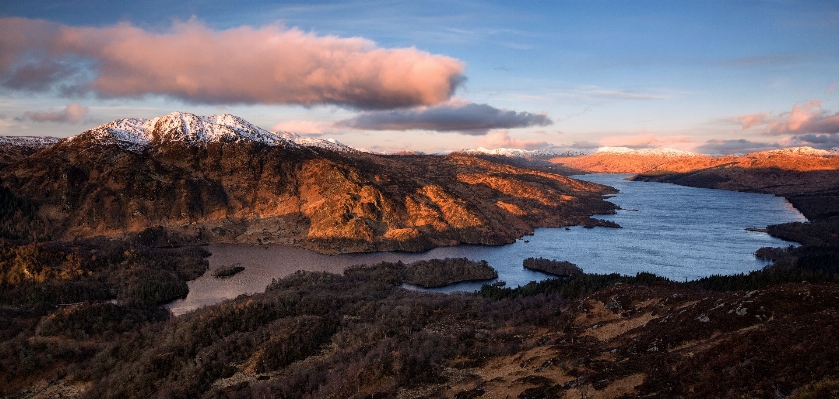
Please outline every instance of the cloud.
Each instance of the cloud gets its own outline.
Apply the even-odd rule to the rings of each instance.
[[[552,145],[543,141],[538,141],[515,139],[510,137],[508,131],[500,131],[489,133],[478,140],[480,146],[491,149],[500,148],[513,148],[526,149],[530,150],[550,147]]]
[[[752,67],[766,65],[770,65],[785,64],[803,59],[803,56],[795,54],[776,54],[772,55],[765,55],[741,57],[724,61],[720,64],[727,66],[740,67]]]
[[[336,128],[335,124],[331,122],[320,122],[304,120],[291,120],[278,123],[271,128],[272,131],[276,132],[280,131],[293,133],[301,135],[312,136],[335,135],[344,134],[342,130]]]
[[[63,110],[55,112],[46,112],[26,111],[22,118],[15,118],[19,121],[24,121],[26,120],[41,123],[45,122],[58,123],[77,123],[82,121],[89,112],[89,108],[76,103],[70,103]]]
[[[834,81],[830,83],[830,84],[827,88],[824,93],[828,95],[833,94],[836,92],[837,88],[837,83],[838,82]]]
[[[659,93],[645,92],[639,92],[627,90],[613,89],[590,85],[587,85],[566,91],[562,94],[569,96],[593,100],[601,99],[622,100],[665,100],[670,98],[675,94],[682,94],[677,92],[663,91],[659,90]]]
[[[731,118],[741,123],[744,130],[754,127],[759,127],[764,133],[774,135],[797,134],[806,134],[810,133],[821,134],[834,134],[839,133],[839,113],[832,114],[822,109],[820,100],[815,99],[804,103],[794,105],[789,113],[778,115],[767,113],[753,114]]]
[[[245,26],[224,30],[214,30],[195,20],[175,23],[169,31],[151,32],[126,23],[105,27],[73,27],[44,21],[19,18],[0,18],[0,84],[8,89],[38,91],[57,90],[70,93],[92,93],[105,98],[133,98],[148,95],[162,95],[192,103],[211,104],[298,104],[307,106],[329,104],[361,109],[388,109],[446,102],[464,79],[464,64],[459,60],[410,48],[382,49],[366,38],[323,36],[274,25],[257,28]]]
[[[337,122],[338,126],[364,130],[428,130],[442,132],[454,132],[471,135],[482,135],[493,129],[505,129],[552,125],[552,121],[547,115],[499,109],[486,104],[480,104],[461,102],[450,102],[443,105],[386,111],[365,112],[355,117]]]
[[[696,148],[696,152],[713,155],[743,154],[783,148],[781,144],[775,143],[767,143],[750,141],[745,139],[736,139],[734,140],[710,140]]]
[[[737,122],[741,123],[743,130],[749,129],[754,126],[766,124],[768,118],[770,114],[766,113],[758,113],[754,114],[750,114],[731,118],[731,119]]]
[[[695,139],[691,137],[682,135],[668,135],[662,136],[652,133],[643,133],[634,135],[627,135],[609,136],[602,138],[599,142],[601,146],[620,147],[626,147],[634,149],[644,149],[667,148],[690,151],[696,147],[697,143]]]
[[[585,92],[588,96],[598,98],[603,98],[625,100],[654,100],[667,99],[666,96],[647,93],[638,93],[629,91],[613,90],[598,89],[594,90],[590,90]]]
[[[594,150],[603,146],[600,143],[587,141],[577,141],[579,142],[574,142],[566,146],[567,148],[577,150]]]
[[[792,136],[788,141],[792,146],[807,146],[820,149],[830,149],[839,147],[839,134],[807,134],[803,135]]]

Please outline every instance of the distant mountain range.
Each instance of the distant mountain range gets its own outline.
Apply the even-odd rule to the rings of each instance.
[[[839,149],[821,150],[808,147],[801,147],[773,150],[748,154],[741,156],[735,155],[717,156],[717,157],[672,149],[649,149],[635,150],[623,147],[603,147],[593,154],[573,157],[558,157],[551,159],[552,163],[590,173],[630,173],[634,174],[649,172],[687,172],[734,162],[789,168],[805,169],[827,167],[839,160]]]
[[[516,158],[548,159],[550,158],[562,156],[578,156],[585,155],[583,152],[567,151],[562,152],[551,149],[544,149],[530,150],[514,148],[506,148],[488,149],[481,147],[474,149],[466,149],[458,151],[460,153],[476,155],[475,154],[485,155],[502,156]]]
[[[616,207],[602,198],[611,188],[463,154],[440,156],[386,156],[360,152],[336,142],[267,131],[231,115],[200,116],[177,112],[152,119],[119,119],[50,145],[46,138],[30,154],[20,154],[0,169],[1,199],[14,207],[6,213],[0,236],[30,238],[35,230],[56,240],[95,236],[131,237],[166,244],[197,242],[266,244],[272,243],[297,245],[327,253],[396,250],[418,251],[444,245],[509,243],[538,227],[599,223],[589,216],[613,211]],[[30,144],[17,142],[6,147],[24,147]]]

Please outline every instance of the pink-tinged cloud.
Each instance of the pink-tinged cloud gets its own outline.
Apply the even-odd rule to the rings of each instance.
[[[430,107],[422,107],[384,111],[374,111],[362,113],[355,117],[337,122],[337,126],[347,127],[362,130],[426,130],[442,132],[453,132],[472,135],[483,135],[494,129],[506,129],[536,126],[546,126],[554,123],[547,115],[499,109],[486,104],[478,104],[461,101],[452,101],[446,104]]]
[[[341,130],[336,128],[334,123],[330,122],[320,122],[304,120],[291,120],[278,123],[271,128],[272,131],[277,132],[287,132],[309,136],[335,135],[344,134]]]
[[[528,149],[528,150],[544,148],[552,146],[548,143],[543,141],[523,140],[510,137],[507,131],[490,132],[479,139],[478,144],[483,147],[491,149],[502,148],[509,148]]]
[[[618,147],[626,147],[638,150],[643,149],[670,148],[686,151],[692,151],[699,143],[692,137],[680,135],[660,135],[652,133],[641,133],[643,134],[610,136],[602,138],[599,142],[601,146]]]
[[[832,114],[822,109],[820,100],[815,99],[801,104],[796,104],[789,113],[778,115],[767,113],[753,114],[732,118],[741,123],[744,130],[754,127],[761,127],[764,133],[775,135],[796,134],[839,134],[839,113]]]
[[[768,119],[769,115],[768,113],[758,113],[754,114],[751,114],[735,117],[731,119],[735,121],[741,123],[743,131],[749,129],[755,126],[762,125],[766,124]]]
[[[89,112],[89,108],[76,103],[70,103],[63,110],[55,112],[46,112],[26,111],[22,118],[17,118],[20,120],[26,120],[34,122],[71,123],[77,123],[82,121]]]
[[[103,97],[133,98],[148,95],[163,95],[193,103],[294,104],[307,105],[330,104],[365,109],[385,109],[421,105],[432,105],[447,101],[464,79],[462,62],[446,56],[434,55],[412,48],[382,49],[367,39],[323,36],[274,25],[256,28],[246,26],[225,30],[213,30],[196,21],[175,23],[171,30],[161,33],[148,31],[125,23],[107,27],[72,27],[43,21],[18,18],[1,18],[0,23],[0,80],[6,88],[39,91],[55,89],[73,92],[92,92]]]
[[[839,148],[839,134],[805,134],[803,135],[798,135],[782,140],[784,142],[790,144],[787,146],[807,146],[819,149],[830,149]]]

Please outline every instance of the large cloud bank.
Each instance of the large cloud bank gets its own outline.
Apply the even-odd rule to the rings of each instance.
[[[839,113],[832,114],[822,109],[820,100],[811,100],[804,103],[794,105],[791,111],[777,116],[767,112],[738,116],[733,119],[741,124],[744,130],[759,127],[763,128],[766,133],[776,135],[810,133],[833,134],[839,133]]]
[[[807,102],[794,105],[790,112],[778,115],[766,112],[739,116],[732,119],[741,123],[743,130],[756,128],[768,135],[794,135],[784,141],[791,145],[804,145],[819,148],[831,148],[839,146],[839,112],[833,114],[822,109],[820,100],[812,100]]]
[[[292,104],[306,105],[331,104],[361,109],[386,109],[422,105],[433,105],[447,101],[463,79],[464,63],[449,57],[430,54],[413,48],[383,49],[366,39],[322,36],[277,26],[255,28],[246,26],[225,30],[214,30],[196,21],[177,23],[167,32],[151,32],[126,23],[105,27],[73,27],[45,21],[20,18],[0,18],[0,85],[13,90],[38,91],[58,90],[67,93],[91,93],[108,98],[129,98],[147,95],[162,95],[193,103]]]

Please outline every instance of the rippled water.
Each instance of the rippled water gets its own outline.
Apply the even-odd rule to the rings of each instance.
[[[623,208],[614,215],[603,215],[598,217],[617,222],[623,229],[597,227],[593,229],[578,227],[553,229],[543,228],[513,244],[498,247],[466,246],[439,248],[420,254],[396,253],[351,254],[331,256],[297,248],[278,246],[215,245],[208,248],[213,254],[209,259],[211,270],[239,262],[246,270],[227,279],[215,279],[208,274],[188,283],[190,291],[186,299],[169,304],[172,313],[179,314],[243,294],[262,292],[272,279],[286,276],[297,270],[340,272],[350,265],[400,260],[407,262],[424,259],[451,257],[465,257],[475,260],[486,260],[499,272],[499,279],[513,287],[550,277],[544,274],[523,269],[521,261],[529,256],[571,261],[590,273],[619,273],[633,275],[638,272],[647,271],[679,281],[717,274],[733,274],[762,268],[766,263],[755,258],[753,252],[764,246],[786,246],[791,244],[760,232],[744,230],[750,227],[762,228],[771,224],[806,220],[803,216],[782,198],[769,195],[694,188],[661,183],[635,182],[623,180],[629,175],[592,174],[575,177],[619,188],[621,192],[609,200]],[[444,292],[478,289],[481,283],[466,283],[435,290]]]

